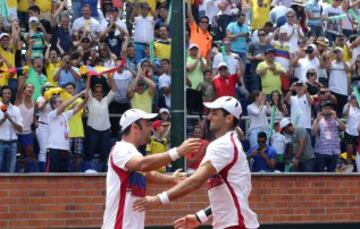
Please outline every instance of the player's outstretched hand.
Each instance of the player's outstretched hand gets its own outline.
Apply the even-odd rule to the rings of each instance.
[[[173,178],[175,183],[177,184],[178,183],[185,179],[186,179],[187,176],[186,173],[182,172],[181,173],[182,169],[177,169],[172,175]]]
[[[196,228],[201,225],[200,224],[197,220],[195,214],[188,214],[190,215],[186,215],[186,216],[176,220],[174,223],[174,228],[177,229],[192,229]]]
[[[135,211],[142,212],[146,210],[154,208],[160,205],[162,205],[161,204],[160,200],[158,196],[148,196],[141,198],[135,201],[133,206],[133,210]]]
[[[186,154],[196,150],[200,147],[201,143],[199,138],[190,138],[186,140],[178,147],[177,146],[177,151],[180,156],[185,156]]]

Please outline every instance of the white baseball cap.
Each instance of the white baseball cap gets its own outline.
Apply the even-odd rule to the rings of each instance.
[[[224,67],[228,68],[227,64],[226,63],[222,61],[222,62],[219,63],[217,67],[219,68]]]
[[[206,102],[205,101],[204,106],[210,109],[221,109],[221,108],[225,110],[235,117],[235,118],[239,119],[242,112],[242,108],[240,102],[236,99],[234,97],[228,96],[224,96],[217,98],[215,101],[211,102]]]
[[[289,125],[290,123],[291,125],[291,121],[287,118],[282,118],[279,125],[280,127],[280,129],[282,129]]]
[[[29,18],[29,21],[30,23],[34,21],[35,22],[39,22],[39,19],[37,17],[33,16]]]
[[[8,36],[6,37],[10,37],[8,33],[1,33],[0,35],[0,39],[3,39],[1,38]]]
[[[190,49],[195,48],[199,49],[199,47],[196,43],[192,43],[191,45],[190,43],[189,50],[192,50]]]
[[[119,123],[121,127],[122,130],[124,130],[133,123],[141,119],[146,119],[148,120],[153,119],[159,114],[155,113],[147,113],[141,110],[137,109],[129,109],[122,115]]]
[[[159,114],[163,113],[164,112],[168,114],[170,114],[169,110],[166,108],[162,108],[159,110]]]

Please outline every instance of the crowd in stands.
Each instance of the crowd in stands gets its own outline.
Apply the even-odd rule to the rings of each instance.
[[[189,172],[196,169],[205,153],[207,145],[212,139],[202,102],[209,102],[221,96],[234,96],[242,103],[243,117],[237,130],[253,172],[350,172],[357,171],[356,164],[360,165],[360,92],[360,0],[186,0],[186,87],[188,124],[187,128],[189,136],[201,138],[201,148],[187,155],[186,164]],[[2,7],[0,13],[0,84],[1,88],[0,135],[0,172],[53,172],[106,171],[107,161],[111,146],[121,135],[119,124],[120,115],[130,108],[159,113],[158,119],[152,123],[153,133],[149,144],[143,147],[142,152],[151,154],[165,151],[169,148],[172,77],[183,77],[171,75],[171,57],[171,43],[176,37],[169,26],[171,19],[171,0],[0,0],[7,8]],[[163,167],[162,172],[172,170]]]

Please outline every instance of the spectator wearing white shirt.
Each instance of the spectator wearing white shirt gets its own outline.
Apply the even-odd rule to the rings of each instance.
[[[346,145],[346,152],[352,155],[354,155],[356,151],[355,147],[358,142],[359,135],[359,131],[358,128],[360,124],[360,110],[359,105],[354,94],[350,97],[350,101],[344,106],[344,115],[345,115],[347,119],[346,128],[344,135],[344,141]],[[359,172],[359,167],[358,170]]]
[[[70,163],[69,142],[69,133],[68,122],[71,117],[84,108],[87,100],[87,96],[85,92],[81,92],[67,101],[63,102],[60,96],[56,95],[51,98],[50,103],[53,110],[48,114],[49,127],[48,148],[47,172],[68,172]],[[84,100],[72,109],[65,111],[65,109],[81,96],[85,96]]]
[[[150,42],[154,40],[154,32],[156,20],[155,22],[154,18],[156,18],[156,13],[153,13],[153,15],[149,15],[149,14],[151,10],[150,6],[146,3],[141,3],[140,6],[141,12],[140,10],[140,15],[137,16],[137,13],[138,9],[134,10],[132,15],[131,17],[134,24],[134,32],[135,54],[135,59],[137,64],[138,62],[144,58],[145,58],[145,44]]]
[[[295,12],[291,9],[290,9],[286,15],[287,20],[286,21],[285,25],[281,26],[280,28],[287,31],[287,37],[289,44],[290,49],[290,53],[294,53],[298,46],[298,42],[299,38],[303,38],[304,36],[304,34],[299,24],[297,24],[297,21]]]
[[[90,162],[93,158],[95,154],[99,154],[101,162],[103,163],[107,160],[110,149],[110,128],[111,126],[109,116],[109,109],[108,107],[115,95],[116,87],[112,76],[108,78],[111,88],[111,89],[105,97],[104,94],[104,86],[101,84],[95,84],[90,91],[90,85],[91,77],[88,77],[86,84],[86,90],[89,94],[89,98],[87,104],[88,112],[86,144],[85,156],[84,161]]]
[[[17,145],[17,136],[16,132],[22,132],[23,128],[22,119],[19,109],[15,106],[10,103],[12,91],[9,86],[3,86],[1,89],[2,102],[0,102],[0,155],[0,171],[8,172],[12,173],[15,172],[16,161]],[[1,166],[4,164],[5,159],[5,167]]]
[[[88,4],[84,4],[82,8],[82,17],[76,19],[72,26],[72,30],[74,34],[74,32],[78,32],[81,30],[87,34],[91,35],[91,36],[93,40],[97,40],[101,30],[100,29],[100,24],[95,18],[91,17],[91,6]]]
[[[225,54],[224,56],[222,52],[217,53],[214,57],[212,65],[213,74],[216,75],[218,70],[218,65],[222,62],[226,62],[228,67],[229,75],[236,74],[238,69],[240,68],[240,64],[239,62],[240,60],[238,55],[232,52],[231,51],[231,44],[229,39],[227,38],[226,37],[223,41],[223,44],[225,48]]]
[[[269,125],[268,124],[267,114],[270,112],[270,108],[268,104],[265,104],[266,98],[264,93],[256,90],[251,93],[251,99],[254,102],[247,106],[247,110],[250,120],[250,126],[248,130],[249,131],[250,147],[252,148],[257,146],[257,137],[259,132],[263,132],[267,133]]]
[[[170,61],[167,59],[163,59],[161,62],[161,69],[163,73],[159,78],[159,87],[163,96],[164,96],[165,100],[165,104],[167,108],[170,108],[171,98],[170,96],[171,92],[171,76],[169,75],[170,73]]]
[[[327,70],[329,73],[329,89],[332,94],[336,97],[337,101],[336,110],[338,117],[342,117],[342,111],[344,106],[347,102],[349,91],[349,79],[348,75],[351,71],[349,66],[343,58],[343,52],[340,47],[336,47],[333,51],[335,56],[335,60],[329,62],[327,66]]]
[[[326,31],[325,34],[327,39],[332,43],[335,41],[336,37],[336,35],[340,34],[342,31],[342,25],[341,21],[343,20],[327,20],[325,30]],[[342,2],[342,0],[337,0],[333,1],[332,5],[324,9],[323,15],[324,13],[325,18],[334,16],[338,16],[342,14],[343,12],[340,6]]]

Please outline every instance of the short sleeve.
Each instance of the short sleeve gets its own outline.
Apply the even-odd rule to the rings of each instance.
[[[167,82],[165,77],[160,77],[159,80],[159,87],[160,89],[164,87],[168,87],[169,85]]]
[[[109,105],[113,99],[115,95],[115,91],[114,93],[112,90],[110,90],[106,97],[106,103]]]
[[[271,147],[269,147],[268,156],[270,159],[276,159],[276,152],[275,148]]]
[[[214,142],[208,146],[206,153],[201,163],[202,164],[207,163],[205,162],[210,162],[213,167],[215,168],[218,173],[224,169],[228,164],[230,164],[233,159],[234,155],[232,144],[229,144],[229,146],[225,146],[224,144],[221,144]]]
[[[297,134],[296,135],[297,139],[300,139],[298,140],[306,138],[306,134],[307,134],[305,129],[301,128],[298,128]]]
[[[259,71],[263,71],[261,70],[265,69],[266,65],[265,62],[261,62],[261,64],[260,62],[256,69],[257,73]]]
[[[57,115],[56,114],[56,110],[54,110],[48,113],[48,119],[50,120],[55,119]]]
[[[122,169],[127,171],[126,164],[128,161],[135,157],[143,157],[142,154],[137,151],[135,147],[133,147],[121,144],[116,144],[113,149],[111,153],[111,156],[114,164],[118,167]]]
[[[74,114],[73,109],[63,112],[64,117],[65,115],[66,120],[69,120]]]

